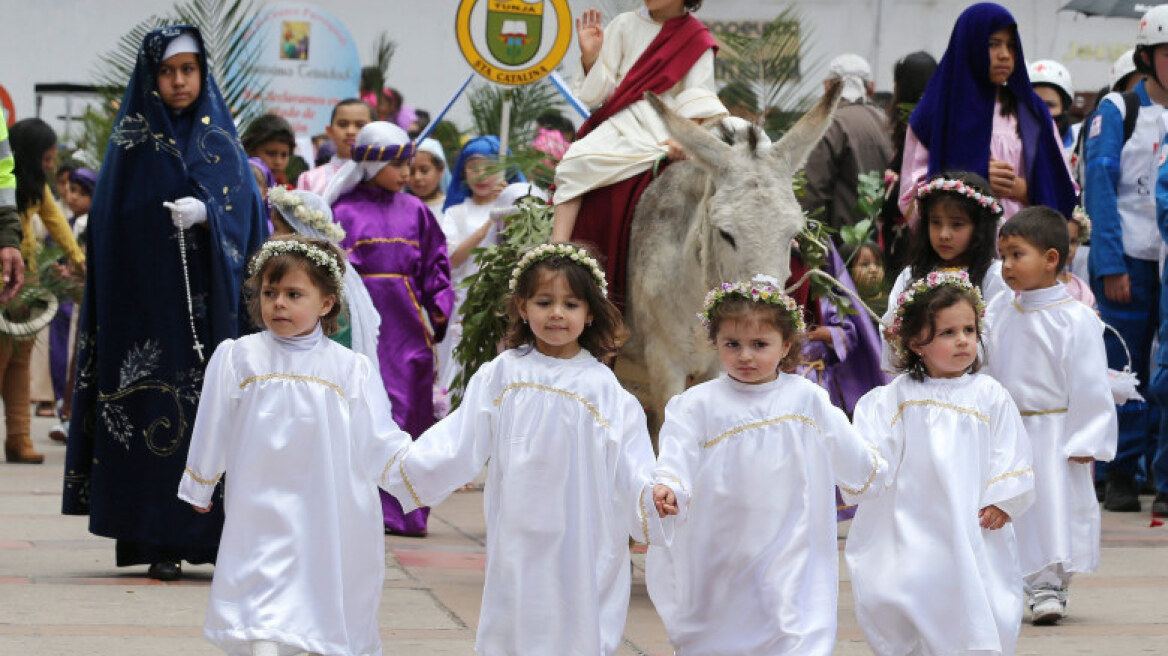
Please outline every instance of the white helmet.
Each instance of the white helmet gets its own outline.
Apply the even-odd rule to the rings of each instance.
[[[1161,4],[1153,7],[1146,12],[1140,21],[1135,42],[1137,46],[1152,46],[1168,42],[1168,5]]]
[[[1070,74],[1067,68],[1059,62],[1054,60],[1039,60],[1029,64],[1028,71],[1031,85],[1044,84],[1054,86],[1063,92],[1068,100],[1074,100],[1074,92]]]
[[[1109,79],[1110,87],[1114,89],[1120,80],[1137,71],[1134,59],[1134,48],[1126,51],[1118,57],[1111,67],[1109,73]]]

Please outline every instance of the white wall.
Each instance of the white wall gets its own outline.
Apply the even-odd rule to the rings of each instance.
[[[18,119],[34,113],[34,84],[56,82],[89,83],[97,55],[112,49],[119,37],[145,16],[158,12],[173,4],[164,0],[0,0],[0,81],[13,97]],[[820,63],[821,69],[804,71],[809,83],[817,83],[828,60],[838,52],[853,51],[872,61],[880,90],[891,88],[891,68],[899,56],[925,48],[940,58],[955,19],[968,3],[948,0],[810,0],[804,3],[773,0],[707,0],[697,16],[713,20],[768,20],[792,4],[800,11],[809,30],[807,61]],[[318,0],[319,4],[340,19],[355,37],[364,64],[368,62],[376,35],[386,29],[399,46],[390,70],[390,83],[401,90],[409,103],[437,112],[469,70],[455,44],[453,23],[457,0]],[[1134,41],[1136,20],[1087,18],[1057,10],[1066,0],[1005,1],[1017,19],[1028,59],[1056,58],[1068,65],[1080,90],[1093,90],[1106,83],[1111,60]],[[49,121],[63,110],[63,102],[47,103],[42,117]],[[575,72],[578,53],[574,45],[567,58],[566,73]],[[601,0],[601,6],[637,6],[635,0]],[[569,0],[574,13],[596,3],[591,0]],[[466,105],[456,108],[454,119],[466,127]]]

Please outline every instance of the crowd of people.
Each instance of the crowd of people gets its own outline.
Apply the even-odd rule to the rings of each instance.
[[[644,8],[605,21],[594,9],[576,18],[583,67],[574,89],[595,111],[578,131],[550,117],[535,142],[557,168],[550,190],[505,172],[499,138],[474,134],[454,154],[434,139],[414,139],[429,118],[390,87],[338,102],[316,152],[301,158],[288,122],[265,114],[238,130],[207,66],[208,49],[197,27],[172,25],[145,35],[100,170],[57,161],[57,137],[45,122],[27,118],[0,135],[0,303],[47,275],[85,287],[81,304],[66,302],[37,340],[0,338],[8,462],[42,463],[29,431],[31,411],[60,415],[52,436],[66,442],[63,513],[88,515],[90,532],[115,539],[117,566],[147,565],[151,578],[175,581],[186,563],[216,563],[204,633],[228,654],[378,654],[385,533],[426,536],[428,510],[486,470],[487,570],[476,647],[480,654],[616,654],[630,599],[629,539],[647,544],[648,591],[679,654],[831,654],[839,611],[836,521],[855,517],[845,549],[860,627],[875,653],[1014,653],[1025,605],[1034,624],[1053,624],[1065,617],[1072,578],[1099,568],[1101,511],[1139,512],[1141,490],[1154,490],[1153,513],[1168,514],[1168,312],[1161,271],[1168,231],[1168,179],[1163,122],[1168,101],[1168,4],[1150,9],[1095,109],[1073,125],[1071,76],[1058,61],[1026,62],[1016,20],[997,3],[974,4],[961,13],[940,59],[920,51],[898,60],[888,107],[877,106],[868,62],[850,53],[832,60],[824,89],[841,97],[830,126],[809,155],[800,204],[835,234],[821,261],[796,247],[786,282],[765,275],[721,282],[694,312],[724,371],[668,402],[655,453],[643,409],[610,368],[629,335],[621,316],[632,210],[660,169],[687,157],[643,95],[650,90],[684,118],[729,135],[737,126],[714,77],[715,41],[694,14],[702,0],[646,0]],[[518,198],[554,204],[551,242],[528,250],[511,271],[506,335],[497,358],[473,374],[456,411],[445,414],[474,250],[499,243],[502,218]],[[841,237],[860,221],[858,184],[871,170],[882,174],[885,201],[868,236]],[[818,266],[883,318],[843,310],[805,279]],[[60,261],[37,267],[41,232],[60,250]]]

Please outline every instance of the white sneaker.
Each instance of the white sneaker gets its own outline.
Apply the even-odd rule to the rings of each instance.
[[[1032,597],[1031,612],[1031,621],[1033,625],[1051,625],[1055,624],[1064,617],[1065,611],[1064,604],[1055,593],[1044,594],[1040,592]]]

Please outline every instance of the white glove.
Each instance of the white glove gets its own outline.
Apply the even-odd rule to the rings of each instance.
[[[202,201],[188,196],[172,202],[164,202],[163,206],[170,210],[173,224],[180,229],[188,229],[198,224],[206,222],[207,218],[206,206]]]

